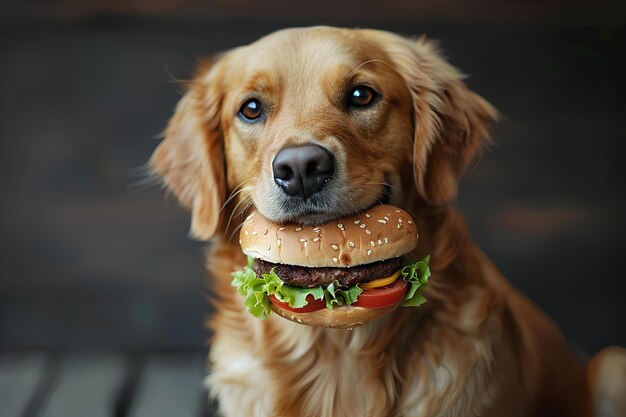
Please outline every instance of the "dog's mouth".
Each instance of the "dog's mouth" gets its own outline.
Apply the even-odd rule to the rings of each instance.
[[[298,199],[291,199],[280,201],[279,206],[278,215],[274,213],[266,213],[261,206],[255,204],[258,210],[268,218],[279,223],[296,223],[304,225],[317,226],[344,217],[356,214],[367,210],[374,206],[378,205],[389,204],[392,198],[392,187],[388,182],[384,182],[381,192],[373,202],[371,200],[363,206],[355,206],[352,202],[339,199],[336,201],[322,193],[317,194],[306,200]]]

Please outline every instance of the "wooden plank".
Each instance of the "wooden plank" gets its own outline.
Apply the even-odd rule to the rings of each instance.
[[[189,354],[174,354],[153,356],[147,359],[145,369],[138,386],[134,403],[130,410],[129,417],[197,417],[201,415],[204,408],[203,404],[209,400],[203,385],[203,380],[205,376],[205,354],[197,353]]]
[[[4,354],[0,356],[0,415],[4,417],[15,417],[22,416],[41,382],[45,378],[46,368],[45,356],[42,354]]]
[[[126,362],[122,356],[114,355],[83,355],[67,357],[62,361],[57,383],[49,394],[49,398],[39,417],[108,417],[112,415],[115,408],[115,404],[126,377]]]

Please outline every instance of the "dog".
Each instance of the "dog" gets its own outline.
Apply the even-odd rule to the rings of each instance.
[[[470,238],[462,217],[453,205],[459,176],[488,141],[488,126],[497,119],[496,109],[464,84],[462,74],[443,59],[435,44],[423,37],[413,40],[383,31],[316,27],[283,30],[200,64],[149,163],[183,205],[191,210],[191,236],[213,242],[207,259],[215,312],[208,324],[212,332],[208,385],[224,416],[338,417],[497,416],[592,416],[596,405],[608,398],[615,416],[626,408],[617,395],[595,390],[598,381],[623,383],[623,376],[608,375],[607,362],[626,370],[626,354],[619,348],[601,353],[591,371],[574,357],[558,327],[523,295],[513,288]],[[432,275],[426,295],[428,302],[418,309],[400,308],[393,314],[350,331],[307,327],[273,315],[261,322],[246,311],[230,275],[246,263],[236,239],[238,227],[253,207],[272,221],[317,225],[385,201],[407,210],[416,220],[420,238],[413,255],[420,258],[430,253]],[[303,180],[292,188],[277,180],[273,162],[281,150],[303,147],[324,159],[328,169],[302,170]]]

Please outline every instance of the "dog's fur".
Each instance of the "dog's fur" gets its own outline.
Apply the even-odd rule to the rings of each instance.
[[[466,87],[459,72],[444,61],[432,43],[422,38],[412,41],[386,32],[319,27],[280,31],[245,47],[237,48],[200,67],[178,107],[150,164],[185,206],[192,210],[191,234],[204,240],[215,237],[208,260],[216,313],[209,322],[212,329],[210,391],[218,397],[222,414],[231,417],[254,416],[374,416],[591,416],[592,398],[584,367],[573,356],[556,325],[509,284],[471,240],[462,219],[452,205],[459,176],[487,140],[487,128],[497,115],[491,105]],[[428,303],[419,308],[402,308],[387,317],[351,331],[314,328],[295,324],[273,315],[263,322],[247,313],[236,290],[230,286],[231,274],[246,263],[235,238],[238,227],[251,205],[275,221],[297,220],[311,224],[369,207],[378,200],[389,183],[391,203],[404,208],[417,220],[420,239],[414,256],[431,255],[432,279],[426,294]],[[271,160],[283,146],[316,142],[333,152],[337,161],[335,176],[322,195],[323,214],[284,210],[284,195],[272,180]],[[366,110],[347,110],[344,99],[348,88],[366,83],[382,93],[382,100]],[[236,113],[251,93],[266,105],[265,120],[248,125]]]

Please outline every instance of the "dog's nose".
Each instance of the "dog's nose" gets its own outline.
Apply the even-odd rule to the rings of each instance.
[[[323,147],[315,145],[305,145],[285,148],[278,152],[272,163],[274,179],[275,183],[284,190],[285,193],[291,196],[299,196],[306,200],[310,196],[315,193],[320,191],[333,175],[335,162],[333,155]]]

